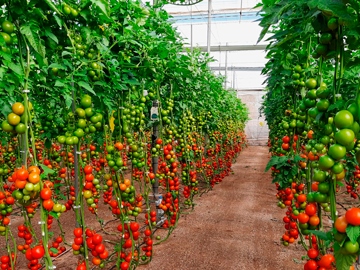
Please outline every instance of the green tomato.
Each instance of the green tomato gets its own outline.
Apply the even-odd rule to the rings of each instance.
[[[322,170],[316,169],[314,169],[313,180],[317,182],[321,182],[320,183],[325,181],[328,174],[328,173]]]
[[[16,125],[15,130],[18,134],[24,134],[26,132],[26,128],[25,124],[21,123],[20,123]]]
[[[345,250],[350,254],[354,254],[358,253],[359,249],[359,243],[357,242],[353,243],[350,241],[346,241],[344,245]]]
[[[316,107],[312,107],[314,108],[310,108],[308,111],[308,115],[312,118],[315,119],[319,112],[318,108]]]
[[[328,155],[324,155],[319,158],[319,168],[322,170],[327,170],[331,168],[334,164],[335,163],[333,159]]]
[[[310,90],[309,90],[306,95],[306,97],[307,97],[312,100],[317,98],[316,94],[316,90],[314,89]]]
[[[325,135],[329,135],[333,133],[333,128],[331,124],[326,124],[323,128],[323,132]]]
[[[7,132],[11,132],[14,131],[14,127],[12,125],[11,126],[7,120],[5,120],[3,121],[1,126],[3,131]]]
[[[331,158],[335,160],[339,160],[345,157],[347,151],[345,147],[339,144],[334,144],[329,147],[328,154]]]
[[[339,129],[351,128],[352,124],[353,126],[354,118],[351,112],[347,110],[342,110],[338,112],[337,112],[334,119],[335,126]]]
[[[90,118],[94,113],[91,107],[89,107],[85,109],[85,111],[86,117]]]
[[[80,103],[83,108],[87,108],[91,107],[92,103],[92,101],[91,96],[90,96],[86,94],[82,96],[80,102]]]
[[[14,31],[14,24],[12,22],[5,20],[2,24],[2,29],[5,33],[10,34],[12,34]]]
[[[329,100],[327,99],[320,99],[316,104],[316,109],[317,107],[318,111],[323,112],[327,110],[329,108],[330,104]]]
[[[87,123],[85,119],[79,119],[77,123],[77,126],[82,129],[87,127]]]
[[[68,138],[67,136],[65,141],[66,145],[73,145],[74,143],[74,141],[73,136],[69,136]]]
[[[316,79],[312,78],[310,78],[306,80],[305,84],[308,89],[315,89],[317,85],[317,83]]]
[[[57,139],[60,144],[64,144],[66,141],[66,137],[64,136],[58,136],[58,138]]]
[[[355,135],[354,131],[350,129],[344,128],[335,133],[335,139],[337,142],[338,143],[344,146],[346,146],[350,144],[354,141]]]
[[[323,183],[319,183],[318,188],[318,192],[325,194],[328,194],[330,189],[329,183],[327,182],[321,182]]]
[[[74,135],[78,138],[80,138],[84,136],[85,134],[83,130],[84,129],[79,128],[78,129],[74,131]]]
[[[6,44],[7,45],[11,45],[12,41],[11,36],[8,34],[4,32],[0,32],[0,34],[4,40]]]
[[[34,184],[33,184],[29,182],[27,184],[26,182],[25,189],[26,190],[30,192],[34,190]]]
[[[328,201],[328,197],[327,194],[322,193],[318,192],[315,192],[314,196],[314,200],[318,203],[324,203]]]
[[[354,122],[350,129],[354,131],[355,136],[359,133],[360,129],[360,126],[358,122],[354,121]]]
[[[335,163],[335,164],[331,169],[331,170],[334,174],[338,174],[342,172],[344,169],[344,167],[342,163],[338,162],[339,163]]]
[[[85,110],[79,107],[77,108],[76,108],[75,112],[79,118],[85,118],[86,115]],[[86,103],[85,105],[87,105]]]
[[[326,136],[324,136],[320,138],[320,142],[325,145],[329,144],[330,140],[330,137],[325,135]]]
[[[326,88],[328,87],[323,87],[321,86],[317,89],[316,94],[317,98],[327,98],[330,94],[330,89]]]
[[[331,42],[332,38],[332,37],[331,33],[325,33],[321,34],[321,35],[319,40],[321,44],[329,44]]]

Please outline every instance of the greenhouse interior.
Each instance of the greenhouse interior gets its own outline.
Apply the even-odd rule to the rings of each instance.
[[[360,268],[360,0],[0,0],[0,270],[99,270],[163,270],[167,269],[180,270],[355,270]]]

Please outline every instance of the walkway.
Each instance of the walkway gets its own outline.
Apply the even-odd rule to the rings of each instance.
[[[285,230],[282,221],[285,211],[276,206],[275,187],[271,182],[270,173],[264,173],[264,169],[269,159],[268,148],[263,146],[250,146],[242,152],[233,166],[234,174],[226,178],[210,192],[201,197],[196,199],[195,211],[189,215],[181,217],[178,226],[168,240],[153,248],[154,254],[153,261],[146,266],[142,266],[137,269],[156,270],[219,270],[256,270],[264,269],[273,270],[294,270],[303,269],[303,264],[295,263],[293,259],[299,261],[305,253],[303,249],[294,243],[289,247],[285,247],[280,244],[280,239]]]

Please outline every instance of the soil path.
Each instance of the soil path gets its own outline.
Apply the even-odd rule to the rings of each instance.
[[[154,258],[148,265],[139,267],[138,269],[157,270],[167,269],[180,270],[211,270],[215,269],[232,270],[251,269],[286,270],[299,270],[304,268],[300,260],[305,253],[299,245],[294,243],[289,247],[284,247],[279,240],[285,230],[282,221],[285,211],[276,206],[275,187],[271,182],[270,173],[263,172],[269,159],[268,148],[261,146],[250,146],[241,153],[233,167],[234,174],[226,178],[210,192],[197,199],[195,211],[188,215],[181,217],[178,226],[171,235],[168,240],[154,247]]]

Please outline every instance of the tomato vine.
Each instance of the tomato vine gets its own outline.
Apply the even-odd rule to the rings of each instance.
[[[67,256],[66,250],[71,249],[77,259],[76,270],[117,266],[117,269],[135,269],[138,265],[151,261],[156,234],[165,229],[167,235],[156,243],[163,241],[176,227],[180,214],[193,209],[196,197],[210,190],[230,173],[232,164],[246,143],[244,126],[248,118],[248,110],[235,93],[223,90],[223,78],[215,76],[208,67],[211,58],[198,50],[183,52],[183,41],[168,20],[170,16],[161,8],[165,1],[158,1],[155,6],[144,6],[140,1],[94,0],[43,1],[1,0],[0,11],[0,62],[1,151],[0,156],[0,235],[5,238],[7,253],[1,259],[4,270],[21,268],[38,269],[44,266],[48,269],[54,269],[54,257]],[[15,233],[10,223],[11,212],[21,211],[23,222]],[[75,214],[74,229],[72,233],[61,222],[69,217],[72,210]],[[103,220],[108,207],[114,220]],[[100,230],[95,231],[90,219],[98,221]],[[38,220],[40,231],[34,226],[34,220]],[[111,231],[112,222],[117,223]]]

